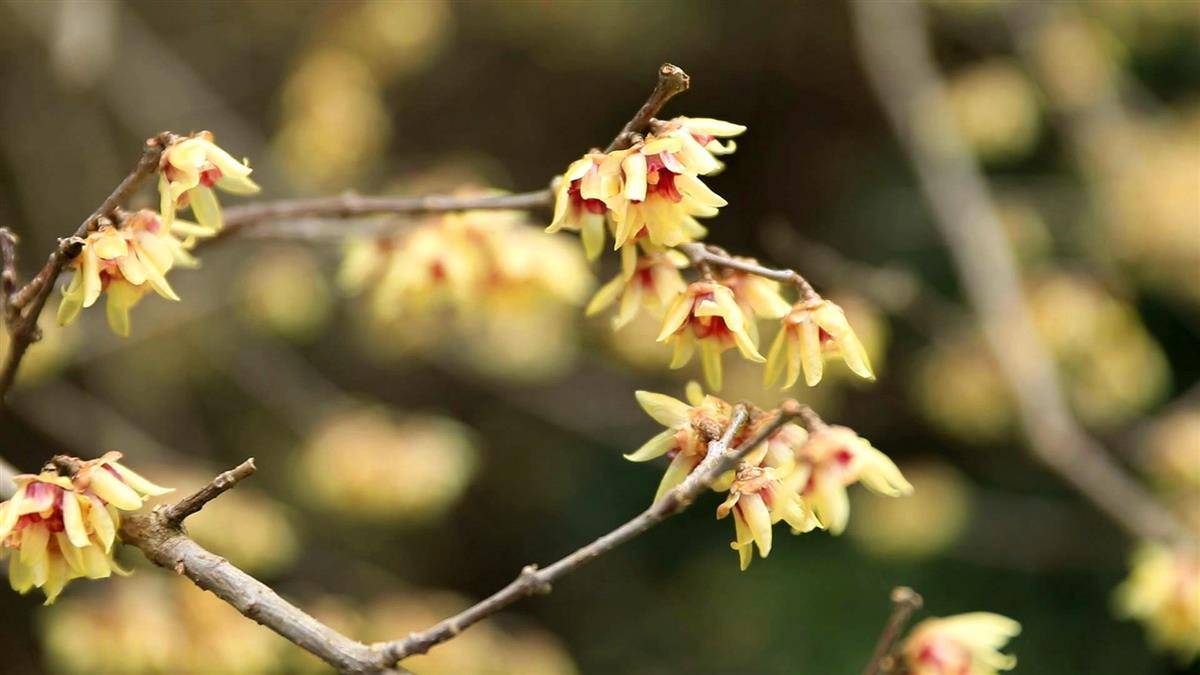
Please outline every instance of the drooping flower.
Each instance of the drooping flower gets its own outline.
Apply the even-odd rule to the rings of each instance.
[[[119,462],[123,454],[116,451],[110,451],[98,458],[82,462],[72,478],[72,483],[75,489],[85,493],[90,493],[98,497],[104,502],[124,511],[134,511],[140,509],[148,498],[171,493],[173,489],[158,486]]]
[[[736,149],[736,143],[731,140],[724,145],[717,139],[735,137],[747,131],[745,126],[711,118],[693,118],[680,116],[655,125],[654,132],[659,136],[680,138],[684,143],[685,150],[690,159],[689,163],[697,167],[704,176],[718,172],[724,166],[712,155],[724,155],[733,153]],[[706,152],[702,154],[696,146],[702,149]]]
[[[636,315],[639,307],[644,307],[654,316],[661,317],[675,298],[684,291],[687,285],[679,271],[689,265],[685,255],[676,250],[652,251],[639,256],[635,245],[622,250],[622,272],[598,290],[587,307],[586,312],[589,317],[606,309],[620,298],[618,313],[613,320],[613,329],[620,329],[631,321]]]
[[[563,229],[580,232],[587,258],[592,261],[599,256],[603,248],[610,201],[621,193],[622,187],[621,161],[626,152],[611,153],[591,152],[569,166],[558,182],[553,220],[546,231],[552,233]]]
[[[698,344],[700,348],[702,365],[709,388],[719,390],[722,383],[721,353],[735,346],[746,359],[758,362],[764,361],[746,327],[746,318],[729,288],[709,278],[690,284],[668,311],[658,341],[670,344],[675,348],[670,368],[680,368],[689,362]]]
[[[815,386],[822,378],[825,358],[839,355],[854,373],[866,379],[875,379],[865,349],[846,320],[844,311],[834,303],[817,296],[797,303],[783,319],[781,328],[768,354],[764,377],[766,386],[770,386],[786,371],[783,388],[790,387],[797,381],[802,368],[808,386]]]
[[[174,222],[177,208],[181,206],[190,207],[197,221],[202,227],[212,231],[222,229],[223,217],[213,188],[239,195],[256,194],[261,188],[249,178],[251,169],[215,144],[212,133],[204,131],[172,144],[164,150],[160,162],[160,176],[158,186],[160,194],[160,210],[164,221],[168,227]]]
[[[609,206],[613,213],[615,249],[619,249],[644,238],[655,246],[670,247],[702,238],[708,232],[695,218],[714,216],[727,202],[709,188],[697,177],[707,165],[697,163],[695,158],[684,150],[685,142],[679,138],[659,138],[649,135],[645,140],[626,151],[620,164],[624,179],[619,199],[609,199]],[[700,153],[711,159],[710,155],[700,147]]]
[[[656,501],[680,484],[706,457],[708,440],[718,438],[731,421],[733,409],[730,404],[712,395],[704,395],[697,383],[689,383],[687,390],[688,404],[668,395],[642,391],[635,392],[638,403],[654,420],[667,427],[625,458],[637,462],[648,461],[664,455],[670,458],[671,462],[660,483],[654,499]]]
[[[975,612],[948,617],[928,619],[916,625],[900,649],[909,675],[995,675],[1000,671],[1010,670],[1016,666],[1016,657],[999,652],[1014,637],[1020,633],[1020,623],[995,613]]]
[[[1136,619],[1144,624],[1151,642],[1156,648],[1174,652],[1183,664],[1190,663],[1200,657],[1200,551],[1188,550],[1181,546],[1173,549],[1163,545],[1145,543],[1134,553],[1130,575],[1116,591],[1117,609],[1123,616]]]
[[[890,458],[875,448],[849,428],[840,426],[828,426],[813,431],[796,451],[796,467],[785,479],[788,488],[799,493],[810,506],[823,527],[835,535],[842,533],[848,521],[850,506],[846,488],[858,481],[873,491],[888,496],[902,496],[911,493],[913,489]]]
[[[720,277],[721,284],[730,288],[738,305],[742,310],[746,318],[747,330],[755,344],[759,343],[757,319],[779,320],[791,311],[791,304],[781,295],[779,282],[754,274],[727,268]],[[753,264],[758,262],[751,258],[736,258],[741,261]]]
[[[730,546],[738,552],[741,570],[747,569],[752,559],[755,545],[763,559],[769,555],[772,544],[772,525],[783,519],[797,532],[808,532],[818,525],[811,511],[795,491],[787,489],[781,482],[781,472],[768,466],[755,466],[745,461],[738,470],[729,490],[728,498],[717,508],[717,518],[725,518],[732,510],[734,517],[736,539]]]
[[[82,309],[93,305],[103,292],[107,294],[106,313],[110,328],[119,335],[127,336],[130,330],[129,311],[149,289],[170,300],[178,302],[179,298],[166,279],[166,273],[176,265],[194,267],[197,263],[187,250],[196,237],[206,234],[203,230],[197,231],[195,224],[177,221],[169,228],[153,211],[143,210],[130,215],[120,228],[107,224],[88,235],[80,253],[69,265],[75,274],[64,290],[57,319],[62,326],[71,323]],[[176,233],[186,237],[186,242],[177,238]]]

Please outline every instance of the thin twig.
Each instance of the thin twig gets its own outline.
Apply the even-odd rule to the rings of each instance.
[[[222,474],[202,489],[173,505],[162,507],[149,514],[136,514],[125,518],[121,528],[122,540],[140,549],[151,562],[187,577],[202,589],[210,591],[250,619],[270,629],[344,673],[399,673],[407,671],[391,668],[385,663],[383,654],[332,629],[285,600],[267,586],[222,558],[201,547],[184,533],[180,521],[254,472],[253,460],[249,460],[236,468]]]
[[[1020,417],[1034,455],[1134,537],[1193,543],[1195,538],[1179,519],[1109,457],[1106,451],[1082,429],[1069,411],[1052,359],[1040,341],[1024,296],[1012,251],[983,175],[962,138],[955,132],[956,124],[932,56],[923,8],[916,2],[856,0],[854,6],[859,50],[889,120],[909,155],[968,295],[976,309],[993,352],[1018,403]]]
[[[146,178],[157,170],[163,150],[172,140],[173,136],[165,132],[147,140],[141,157],[135,167],[91,215],[81,223],[72,236],[62,239],[43,267],[32,280],[9,296],[10,312],[18,313],[10,327],[11,342],[0,375],[0,405],[14,382],[17,370],[29,346],[41,337],[37,326],[38,320],[57,279],[65,265],[80,253],[85,237],[107,218],[132,195]]]
[[[228,208],[224,212],[225,227],[214,237],[198,242],[197,249],[215,242],[235,235],[244,229],[266,221],[308,218],[351,218],[376,215],[411,215],[470,210],[521,210],[550,206],[553,202],[553,194],[548,188],[524,193],[477,196],[439,195],[409,196],[364,196],[352,193],[323,197],[263,202]]]
[[[7,228],[0,228],[0,318],[9,327],[15,320],[18,315],[16,308],[11,301],[11,297],[17,289],[19,283],[18,276],[16,250],[17,236]]]
[[[875,675],[892,671],[892,653],[896,644],[913,613],[921,608],[924,599],[910,587],[897,587],[892,590],[891,596],[892,608],[891,613],[880,636],[870,660],[863,671],[863,675]]]
[[[543,569],[533,565],[526,566],[515,580],[488,598],[422,632],[412,634],[405,639],[376,645],[396,662],[413,654],[424,654],[432,647],[451,639],[473,624],[496,613],[520,599],[536,593],[549,593],[554,582],[601,555],[634,538],[670,517],[684,510],[719,477],[736,466],[743,456],[759,445],[785,423],[801,414],[801,407],[793,401],[783,403],[775,419],[751,439],[730,451],[730,445],[747,421],[748,414],[744,406],[738,405],[731,421],[720,438],[711,441],[705,458],[684,482],[630,521]]]
[[[670,99],[688,89],[690,85],[690,78],[680,67],[665,62],[659,69],[657,83],[649,98],[617,135],[604,151],[611,152],[630,147],[639,135],[643,134],[650,126],[652,120]]]
[[[748,259],[735,257],[716,247],[697,242],[682,244],[676,247],[687,256],[692,265],[699,266],[707,265],[745,272],[783,283],[794,285],[800,292],[801,300],[807,301],[821,298],[811,284],[801,274],[789,269],[775,269],[762,266]]]

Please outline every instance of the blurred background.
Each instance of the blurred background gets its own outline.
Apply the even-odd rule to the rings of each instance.
[[[686,68],[693,86],[664,112],[731,120],[749,126],[725,172],[707,183],[731,203],[710,225],[712,243],[800,271],[847,310],[881,376],[868,386],[836,373],[816,388],[788,392],[887,451],[917,488],[908,500],[873,499],[857,487],[847,535],[782,537],[771,556],[739,574],[728,522],[715,523],[709,500],[451,643],[405,665],[423,673],[855,673],[863,666],[887,614],[887,591],[899,583],[918,588],[934,616],[988,609],[1020,620],[1025,632],[1011,644],[1022,674],[1200,674],[1200,668],[1150,647],[1140,625],[1114,616],[1113,589],[1126,577],[1132,542],[1026,454],[1007,391],[962,297],[943,244],[859,65],[848,8],[840,3],[542,2],[8,2],[0,3],[0,223],[20,233],[23,273],[34,272],[57,238],[74,229],[133,165],[143,139],[159,130],[211,130],[225,149],[250,158],[265,199],[343,192],[412,194],[488,186],[515,191],[539,189],[590,146],[604,146],[644,99],[663,60]],[[251,455],[262,471],[191,521],[192,535],[332,624],[368,641],[416,631],[507,583],[524,564],[550,562],[622,522],[649,503],[661,470],[621,459],[659,429],[634,403],[635,388],[679,395],[694,371],[668,371],[652,320],[611,333],[608,316],[585,320],[581,306],[615,261],[590,270],[578,252],[537,234],[548,212],[513,218],[513,246],[554,257],[556,269],[488,295],[467,320],[387,314],[340,284],[341,237],[299,243],[266,236],[233,240],[204,252],[202,269],[172,274],[181,304],[150,297],[135,310],[132,338],[111,336],[97,310],[64,331],[47,315],[0,430],[0,454],[28,472],[59,451],[90,457],[115,448],[152,480],[186,491]],[[1079,420],[1196,527],[1200,527],[1200,35],[1200,4],[1180,1],[1055,4],[1035,37],[1013,28],[1008,2],[930,2],[933,37],[960,129],[990,177],[1040,327]],[[0,671],[15,673],[321,673],[322,666],[216,600],[124,551],[134,578],[72,585],[55,607],[0,591]],[[772,403],[783,395],[761,389],[760,370],[728,357],[724,398]]]

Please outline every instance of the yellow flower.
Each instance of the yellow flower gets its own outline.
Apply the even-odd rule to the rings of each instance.
[[[859,481],[873,491],[888,496],[903,496],[913,492],[912,485],[906,480],[891,459],[875,448],[849,428],[840,426],[829,426],[814,431],[796,451],[796,468],[784,479],[788,488],[799,493],[810,506],[821,525],[835,535],[843,533],[849,518],[850,506],[846,488]]]
[[[760,556],[764,558],[769,555],[772,544],[772,525],[784,519],[796,532],[808,532],[818,525],[811,511],[796,492],[785,487],[780,480],[780,474],[775,468],[755,466],[746,461],[738,470],[726,500],[717,509],[717,519],[726,517],[732,510],[734,517],[736,539],[730,546],[738,552],[741,570],[747,569],[752,559],[754,546],[757,546]]]
[[[675,348],[670,368],[678,368],[689,363],[697,343],[700,347],[702,364],[709,387],[719,391],[722,381],[721,353],[735,346],[745,358],[758,362],[764,361],[746,327],[747,322],[730,289],[712,280],[702,280],[691,284],[668,310],[658,341],[670,343]]]
[[[648,461],[664,455],[670,458],[671,462],[660,483],[654,499],[656,501],[680,484],[706,456],[708,440],[717,438],[730,423],[733,409],[730,404],[714,396],[705,396],[696,383],[689,383],[687,390],[688,403],[666,395],[638,390],[635,395],[640,406],[655,420],[667,428],[625,457],[634,462]]]
[[[1131,574],[1116,592],[1117,609],[1123,616],[1141,621],[1147,629],[1150,640],[1157,648],[1174,652],[1183,664],[1195,661],[1200,654],[1200,552],[1178,548],[1173,550],[1160,544],[1142,544],[1133,557]]]
[[[619,310],[613,321],[613,329],[620,329],[629,323],[636,315],[639,307],[644,307],[653,315],[661,318],[672,301],[684,291],[687,285],[679,271],[689,265],[686,255],[672,249],[638,255],[636,245],[622,248],[622,272],[599,289],[587,307],[586,312],[589,316],[599,313],[611,305],[620,297]]]
[[[996,675],[999,671],[1010,670],[1016,666],[1016,657],[999,652],[1011,638],[1021,633],[1020,623],[995,613],[975,612],[943,618],[927,619],[916,626],[905,641],[901,651],[909,675]]]
[[[107,294],[106,311],[109,325],[115,333],[126,337],[130,332],[129,310],[151,289],[164,298],[175,301],[180,299],[166,279],[166,274],[174,265],[195,266],[197,261],[186,251],[196,236],[204,236],[193,224],[178,220],[169,229],[153,211],[143,210],[128,217],[121,227],[104,226],[87,236],[81,252],[70,264],[75,276],[64,290],[58,313],[58,321],[62,326],[71,323],[83,308],[92,306],[103,292]],[[188,237],[188,241],[179,241],[175,233]]]
[[[670,247],[702,238],[707,232],[695,218],[714,216],[727,202],[704,184],[697,176],[705,165],[699,164],[685,149],[685,142],[679,137],[658,138],[652,135],[623,153],[620,166],[623,175],[622,190],[618,197],[608,199],[615,226],[615,250],[645,238],[653,245]],[[711,159],[710,155],[700,147],[700,152]]]
[[[841,356],[853,373],[867,379],[875,379],[865,349],[847,321],[843,310],[834,303],[819,297],[799,301],[782,320],[782,326],[769,352],[764,377],[766,386],[771,386],[785,370],[784,389],[795,384],[802,367],[808,386],[815,386],[822,378],[825,358],[829,356]]]
[[[621,194],[622,187],[621,160],[628,151],[609,154],[595,152],[589,153],[569,166],[564,174],[558,179],[554,214],[552,222],[546,231],[552,233],[564,229],[580,232],[587,258],[594,261],[603,249],[609,201]]]
[[[94,579],[105,578],[113,573],[128,574],[113,560],[112,549],[120,523],[119,510],[140,509],[146,495],[166,492],[118,463],[121,454],[115,452],[82,464],[79,472],[71,479],[61,476],[53,468],[36,475],[21,475],[14,478],[18,488],[11,500],[0,504],[0,556],[12,553],[9,562],[9,580],[13,589],[23,594],[34,588],[42,588],[47,604],[52,604],[70,580],[82,577]]]
[[[754,274],[733,270],[727,270],[720,276],[720,283],[730,288],[738,305],[745,315],[747,331],[755,344],[759,344],[759,338],[757,320],[761,318],[775,320],[781,319],[791,311],[791,304],[780,293],[781,286],[779,282]],[[754,264],[758,262],[752,258],[736,257],[737,260]]]
[[[165,224],[169,227],[174,223],[177,206],[189,206],[200,226],[211,231],[220,230],[223,225],[223,218],[213,187],[239,196],[259,193],[260,187],[249,178],[250,168],[216,145],[210,132],[204,131],[170,145],[162,154],[158,187],[160,194],[160,210]]]

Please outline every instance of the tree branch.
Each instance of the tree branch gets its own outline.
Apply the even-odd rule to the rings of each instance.
[[[649,98],[617,135],[605,150],[606,153],[630,147],[640,135],[645,133],[655,116],[672,97],[687,90],[690,85],[690,79],[686,72],[677,66],[665,62],[659,69],[657,83]]]
[[[793,285],[799,290],[802,300],[812,300],[820,297],[810,283],[798,273],[789,269],[775,269],[762,266],[748,260],[734,257],[718,247],[697,242],[678,245],[676,248],[685,254],[694,266],[710,265],[745,272],[783,283]]]
[[[864,670],[862,675],[874,675],[891,672],[893,668],[892,651],[913,613],[923,606],[923,598],[910,587],[895,587],[891,594],[892,610],[888,620],[880,636],[872,656]]]
[[[11,325],[17,316],[16,308],[12,303],[12,295],[16,290],[19,282],[18,277],[16,250],[17,237],[8,228],[0,228],[0,318],[6,326]]]
[[[684,510],[720,476],[735,467],[741,459],[787,422],[799,416],[804,408],[794,401],[786,401],[781,406],[776,418],[753,438],[731,450],[729,445],[749,419],[745,405],[736,406],[731,422],[720,438],[711,441],[705,458],[684,482],[630,521],[543,569],[533,565],[526,566],[515,580],[488,598],[422,632],[412,634],[405,639],[376,645],[393,662],[417,654],[423,654],[433,647],[454,638],[469,626],[496,613],[520,599],[535,594],[549,593],[554,582],[601,555],[638,536],[670,517]]]
[[[908,153],[965,288],[980,317],[986,337],[1018,404],[1020,417],[1033,454],[1134,537],[1192,543],[1196,539],[1178,519],[1108,456],[1107,452],[1082,429],[1069,411],[1052,359],[1040,341],[1024,297],[1013,254],[982,173],[962,138],[955,132],[956,124],[933,60],[922,7],[914,2],[854,1],[857,39],[866,70],[897,136]]]
[[[270,629],[344,673],[401,673],[407,671],[391,668],[385,663],[383,654],[369,646],[345,636],[322,623],[285,600],[267,586],[222,558],[206,550],[188,537],[182,528],[183,520],[254,472],[253,459],[217,477],[211,483],[173,505],[161,507],[148,514],[136,514],[126,518],[121,527],[121,540],[140,549],[151,562],[185,576],[202,589],[210,591],[248,618]]]
[[[131,196],[145,179],[156,171],[164,148],[172,141],[173,136],[165,132],[147,140],[141,157],[135,167],[94,212],[85,219],[70,237],[61,239],[43,267],[29,283],[7,296],[11,341],[0,374],[0,406],[15,380],[16,372],[29,346],[41,337],[37,326],[38,320],[57,279],[65,265],[80,253],[85,237],[94,230]]]

